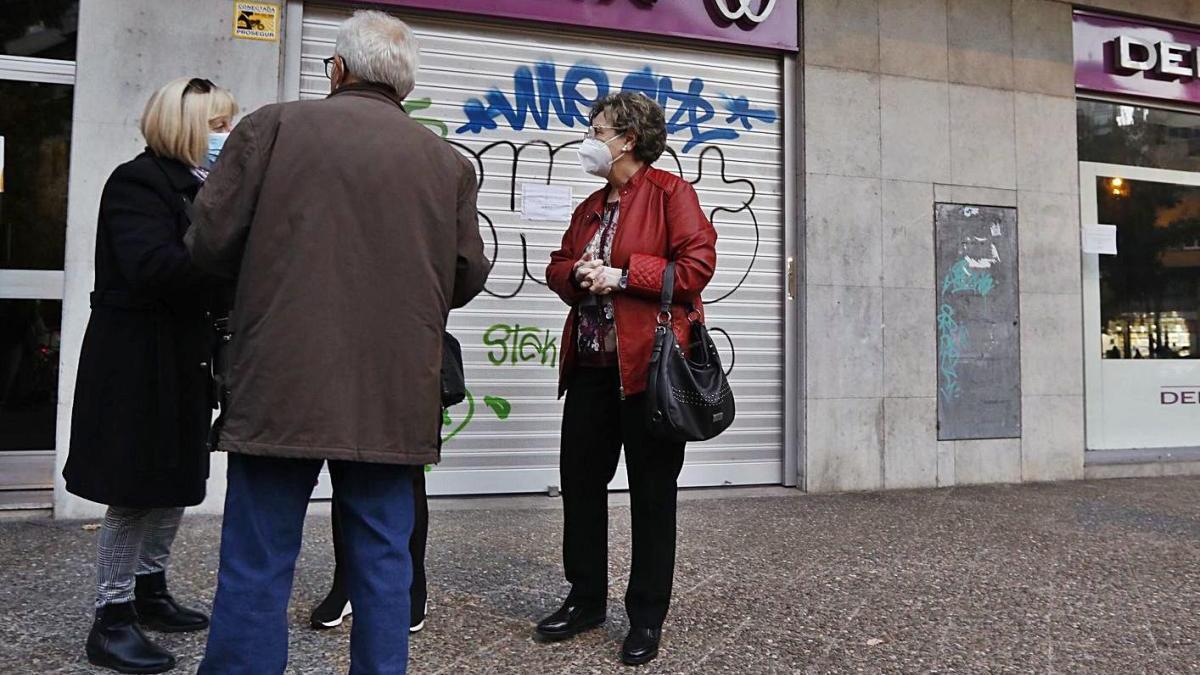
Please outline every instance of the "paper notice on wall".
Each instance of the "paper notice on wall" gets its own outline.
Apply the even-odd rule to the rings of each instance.
[[[569,222],[572,214],[572,187],[568,185],[561,185],[533,183],[522,183],[522,219],[529,221],[537,221],[565,223]]]
[[[1086,254],[1117,255],[1117,225],[1091,224],[1083,226],[1082,237],[1082,249]]]
[[[277,41],[279,36],[281,6],[277,4],[264,2],[240,2],[235,2],[234,37],[245,39],[267,41]]]

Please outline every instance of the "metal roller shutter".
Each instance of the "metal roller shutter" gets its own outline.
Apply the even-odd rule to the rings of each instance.
[[[782,474],[784,385],[783,294],[783,165],[780,61],[775,57],[693,49],[555,30],[403,16],[420,37],[422,58],[417,87],[408,100],[412,115],[446,138],[475,163],[482,176],[479,200],[482,233],[494,266],[487,292],[465,309],[453,312],[449,328],[463,343],[471,400],[449,412],[442,462],[429,475],[430,494],[471,494],[543,491],[558,484],[558,451],[561,403],[556,400],[557,353],[567,309],[544,285],[544,267],[568,223],[522,220],[523,184],[571,186],[575,205],[602,184],[578,169],[574,148],[581,139],[590,103],[602,92],[636,87],[663,102],[671,128],[670,151],[656,165],[692,180],[719,233],[717,274],[705,294],[711,325],[738,400],[736,425],[715,441],[689,445],[681,486],[780,483]],[[337,26],[349,9],[309,7],[304,12],[298,69],[300,98],[320,98],[329,92],[321,61],[332,54]],[[613,487],[626,486],[623,467]]]

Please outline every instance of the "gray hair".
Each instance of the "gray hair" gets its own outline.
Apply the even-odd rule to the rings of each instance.
[[[335,54],[341,57],[349,73],[364,81],[391,86],[402,99],[412,92],[415,84],[415,75],[419,62],[419,46],[414,34],[406,23],[383,12],[371,10],[359,10],[341,24],[336,38]]]

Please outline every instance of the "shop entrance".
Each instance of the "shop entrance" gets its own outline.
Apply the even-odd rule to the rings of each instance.
[[[1117,226],[1117,255],[1084,254],[1083,268],[1087,410],[1087,446],[1088,450],[1171,449],[1200,448],[1200,172],[1092,162],[1080,163],[1081,223]]]

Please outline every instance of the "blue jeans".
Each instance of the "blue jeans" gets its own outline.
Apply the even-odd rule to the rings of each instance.
[[[197,675],[281,675],[287,666],[288,634],[287,610],[307,506],[323,461],[283,459],[230,454],[218,580],[206,653]],[[413,526],[412,466],[330,461],[330,472],[345,541],[345,584],[354,612],[351,636],[351,675],[403,675],[407,666],[412,566],[408,545]]]

